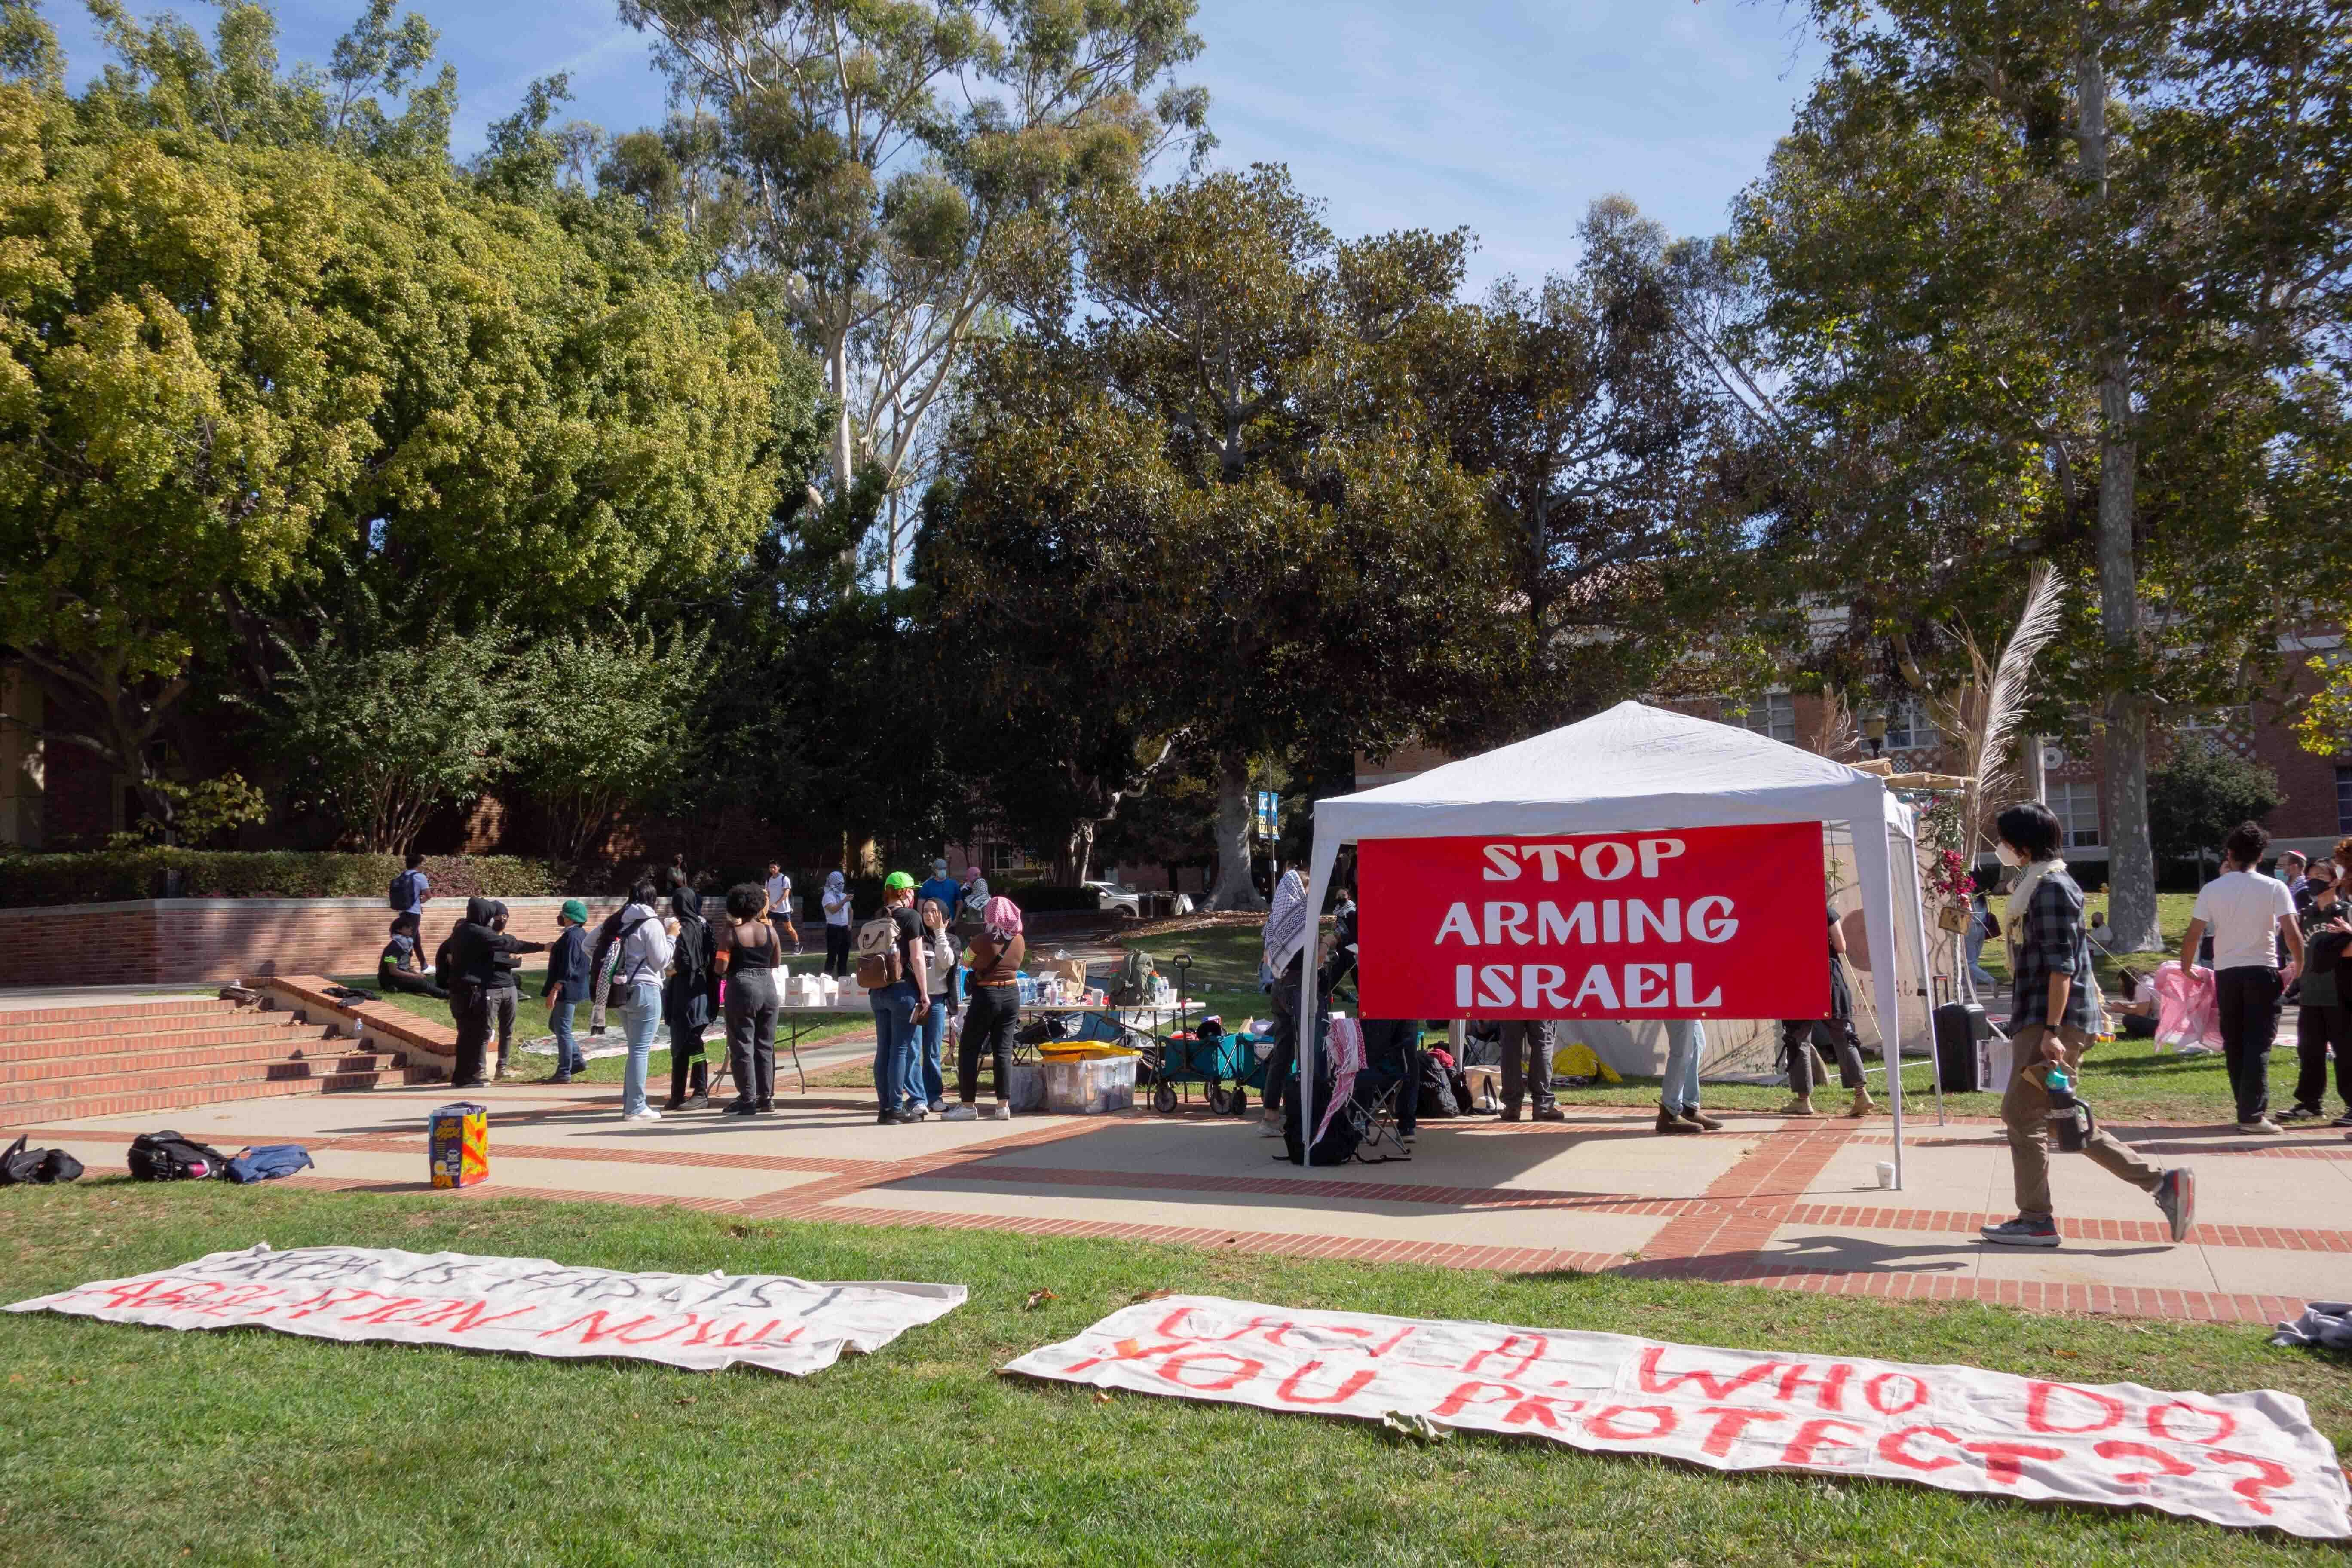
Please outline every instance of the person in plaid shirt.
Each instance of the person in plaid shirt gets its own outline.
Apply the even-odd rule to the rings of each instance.
[[[2010,940],[2015,985],[2009,1027],[2013,1061],[2000,1111],[2012,1157],[2018,1217],[1981,1230],[1987,1242],[2052,1248],[2061,1241],[2053,1209],[2045,1141],[2051,1100],[2043,1079],[2053,1066],[2075,1074],[2097,1021],[2082,891],[2059,858],[2061,826],[2046,805],[2029,801],[2006,808],[1995,820],[2002,863],[2023,868],[2002,926]],[[2101,1128],[2095,1128],[2083,1151],[2097,1164],[2151,1194],[2166,1218],[2173,1242],[2184,1240],[2193,1224],[2195,1183],[2189,1168],[2158,1168]]]

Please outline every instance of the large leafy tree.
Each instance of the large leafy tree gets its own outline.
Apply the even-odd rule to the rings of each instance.
[[[835,416],[825,447],[833,496],[846,496],[867,467],[882,475],[884,514],[904,516],[896,498],[922,479],[929,415],[992,310],[1013,304],[1067,308],[1070,203],[1130,183],[1171,138],[1204,145],[1205,95],[1172,80],[1201,47],[1190,29],[1194,0],[792,0],[751,7],[722,0],[624,0],[624,18],[654,34],[678,92],[709,117],[684,116],[663,135],[626,138],[610,164],[624,184],[650,201],[687,207],[705,222],[732,270],[767,278],[824,369]],[[893,580],[899,542],[895,531],[881,550],[886,582]]]
[[[648,627],[623,625],[605,630],[585,628],[549,636],[532,648],[521,685],[509,751],[517,778],[548,811],[554,826],[553,846],[558,860],[575,867],[586,861],[623,808],[650,802],[679,778],[690,761],[688,721],[694,700],[712,675],[704,661],[710,637],[707,629],[673,628],[666,637]]]
[[[950,441],[953,504],[936,558],[943,625],[985,638],[991,626],[1023,628],[986,654],[1003,713],[1027,733],[1059,734],[1051,777],[1035,782],[1077,830],[1065,858],[1081,858],[1091,831],[1180,747],[1207,761],[1218,778],[1218,904],[1251,904],[1247,797],[1252,760],[1359,747],[1379,752],[1460,719],[1502,686],[1521,648],[1505,548],[1477,481],[1454,464],[1416,417],[1406,345],[1413,322],[1448,301],[1460,276],[1463,236],[1410,232],[1339,245],[1282,169],[1262,167],[1101,197],[1086,213],[1086,285],[1100,313],[1072,331],[1043,331],[972,379],[970,412]],[[1085,704],[1090,721],[1054,730],[1053,707]],[[1029,638],[1045,662],[1066,678],[1033,674]]]
[[[58,732],[138,782],[155,817],[171,818],[157,747],[201,668],[243,663],[247,684],[265,684],[278,667],[273,637],[308,645],[331,612],[310,589],[341,566],[427,616],[445,608],[469,625],[508,602],[518,621],[551,621],[625,597],[645,583],[707,576],[748,553],[774,504],[782,442],[776,347],[751,318],[723,311],[701,286],[694,244],[631,206],[516,181],[514,158],[466,180],[438,157],[439,88],[413,91],[398,114],[327,91],[328,78],[277,75],[267,12],[235,5],[210,53],[184,28],[111,24],[124,59],[78,100],[67,97],[53,38],[28,8],[5,12],[11,70],[0,105],[0,641],[42,673]],[[406,82],[431,40],[373,8],[336,58],[342,77]],[[527,151],[540,127],[524,116],[508,139]]]
[[[1754,404],[1782,453],[1784,484],[1769,516],[1780,551],[1813,567],[1813,587],[1859,595],[1882,635],[2010,593],[2035,560],[2053,559],[2092,584],[2097,627],[2073,649],[2077,685],[2102,699],[2116,936],[2132,948],[2157,941],[2146,746],[2152,704],[2224,700],[2274,665],[2275,605],[2339,569],[2323,518],[2343,461],[2339,331],[2352,258],[2352,34],[2342,0],[2013,0],[1977,7],[1905,0],[1860,8],[1822,2],[1812,15],[1832,49],[1831,65],[1741,217],[1743,249],[1761,271],[1763,348],[1786,380]]]

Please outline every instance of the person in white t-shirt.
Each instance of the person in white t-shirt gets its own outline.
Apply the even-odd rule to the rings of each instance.
[[[2183,942],[2181,960],[2183,973],[2193,973],[2200,939],[2211,930],[2217,1016],[2241,1133],[2275,1134],[2283,1131],[2268,1115],[2268,1068],[2284,993],[2305,955],[2303,937],[2292,898],[2283,882],[2254,871],[2270,840],[2267,832],[2251,820],[2233,829],[2225,841],[2226,869],[2200,891]],[[2279,941],[2283,936],[2293,957],[2284,971],[2280,966]]]
[[[772,861],[768,866],[764,886],[772,921],[780,921],[793,942],[795,952],[801,951],[802,940],[794,920],[792,900],[793,884],[791,878],[783,872],[779,862]]]

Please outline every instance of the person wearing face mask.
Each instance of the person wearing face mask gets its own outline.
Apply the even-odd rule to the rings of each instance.
[[[2009,897],[2002,927],[2011,943],[2014,987],[2010,1025],[2013,1061],[2000,1111],[2011,1154],[2018,1215],[2013,1220],[1981,1228],[1985,1241],[2006,1246],[2056,1247],[2062,1240],[2053,1212],[2045,1142],[2052,1102],[2046,1079],[2053,1069],[2076,1070],[2095,1021],[2091,993],[2081,984],[2092,973],[2082,893],[2059,856],[2060,825],[2047,806],[2029,800],[2004,809],[1995,821],[2002,863],[2023,870]],[[2175,1243],[2184,1240],[2194,1222],[2195,1175],[2186,1167],[2158,1168],[2099,1126],[2089,1133],[2084,1152],[2095,1164],[2151,1194]]]

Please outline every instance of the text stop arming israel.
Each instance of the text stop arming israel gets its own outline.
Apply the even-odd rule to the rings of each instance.
[[[1830,987],[1822,827],[1811,822],[1577,836],[1365,839],[1359,847],[1360,1003],[1367,1017],[1659,1017],[1813,1018],[1829,1013]]]

